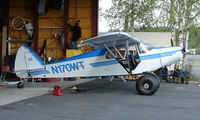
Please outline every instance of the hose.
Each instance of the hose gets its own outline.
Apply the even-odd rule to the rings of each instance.
[[[22,30],[24,28],[25,22],[24,18],[18,16],[18,17],[13,18],[12,22],[12,26],[14,30]],[[20,20],[24,23],[23,24],[21,27],[15,27],[14,24],[16,20]]]

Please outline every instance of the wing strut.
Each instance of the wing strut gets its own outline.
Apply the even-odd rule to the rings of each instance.
[[[115,49],[122,59],[124,59],[124,58],[116,47],[117,46],[113,45],[114,49]]]
[[[106,44],[104,44],[104,45],[109,52],[110,52],[112,56],[116,59],[116,56],[114,54]]]

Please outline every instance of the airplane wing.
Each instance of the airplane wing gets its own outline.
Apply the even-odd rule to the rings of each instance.
[[[110,33],[105,35],[94,37],[85,41],[81,42],[81,44],[83,44],[94,47],[95,49],[104,48],[105,48],[104,44],[106,44],[106,46],[111,47],[113,47],[114,44],[117,48],[125,47],[127,43],[128,40],[129,44],[130,45],[137,44],[137,43],[141,41],[141,40],[138,39],[126,33],[120,32],[113,32],[115,33]]]

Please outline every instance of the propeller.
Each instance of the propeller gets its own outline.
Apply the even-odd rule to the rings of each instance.
[[[170,39],[171,45],[173,47],[174,47],[174,43],[172,39]]]
[[[196,49],[190,49],[190,50],[186,48],[185,41],[183,44],[183,48],[181,50],[184,56],[185,56],[185,54],[189,53],[193,55],[195,55],[197,51]],[[170,40],[172,48],[173,47],[175,46],[174,42],[171,38]]]
[[[185,54],[189,53],[195,55],[196,53],[196,49],[188,49],[184,47],[186,46],[183,46],[182,50],[181,50],[185,57]]]

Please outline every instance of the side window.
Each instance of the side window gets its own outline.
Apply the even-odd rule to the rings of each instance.
[[[114,59],[114,56],[108,51],[107,50],[105,57],[108,59]],[[115,54],[116,55],[115,51],[111,51]]]
[[[107,59],[114,59],[114,57],[108,50],[105,56]],[[114,50],[112,50],[112,53],[118,58],[120,58],[119,54]],[[122,52],[124,51],[120,51],[121,54],[125,52],[126,51]]]
[[[139,43],[138,48],[139,46],[139,52],[142,53],[140,54],[145,53],[149,51],[152,50],[152,46],[148,43],[142,44],[144,43]]]
[[[129,49],[130,54],[133,55],[138,55],[138,52],[135,45],[134,46],[130,46]],[[114,57],[108,50],[105,56],[107,59],[114,59]],[[120,48],[122,49],[119,49],[120,54],[121,54],[124,58],[126,54],[125,51],[126,51],[125,48]],[[119,54],[116,52],[118,51],[112,50],[113,54],[118,58],[121,58]]]
[[[132,55],[138,55],[138,52],[136,48],[136,45],[131,46],[129,47],[129,51],[131,54]]]

